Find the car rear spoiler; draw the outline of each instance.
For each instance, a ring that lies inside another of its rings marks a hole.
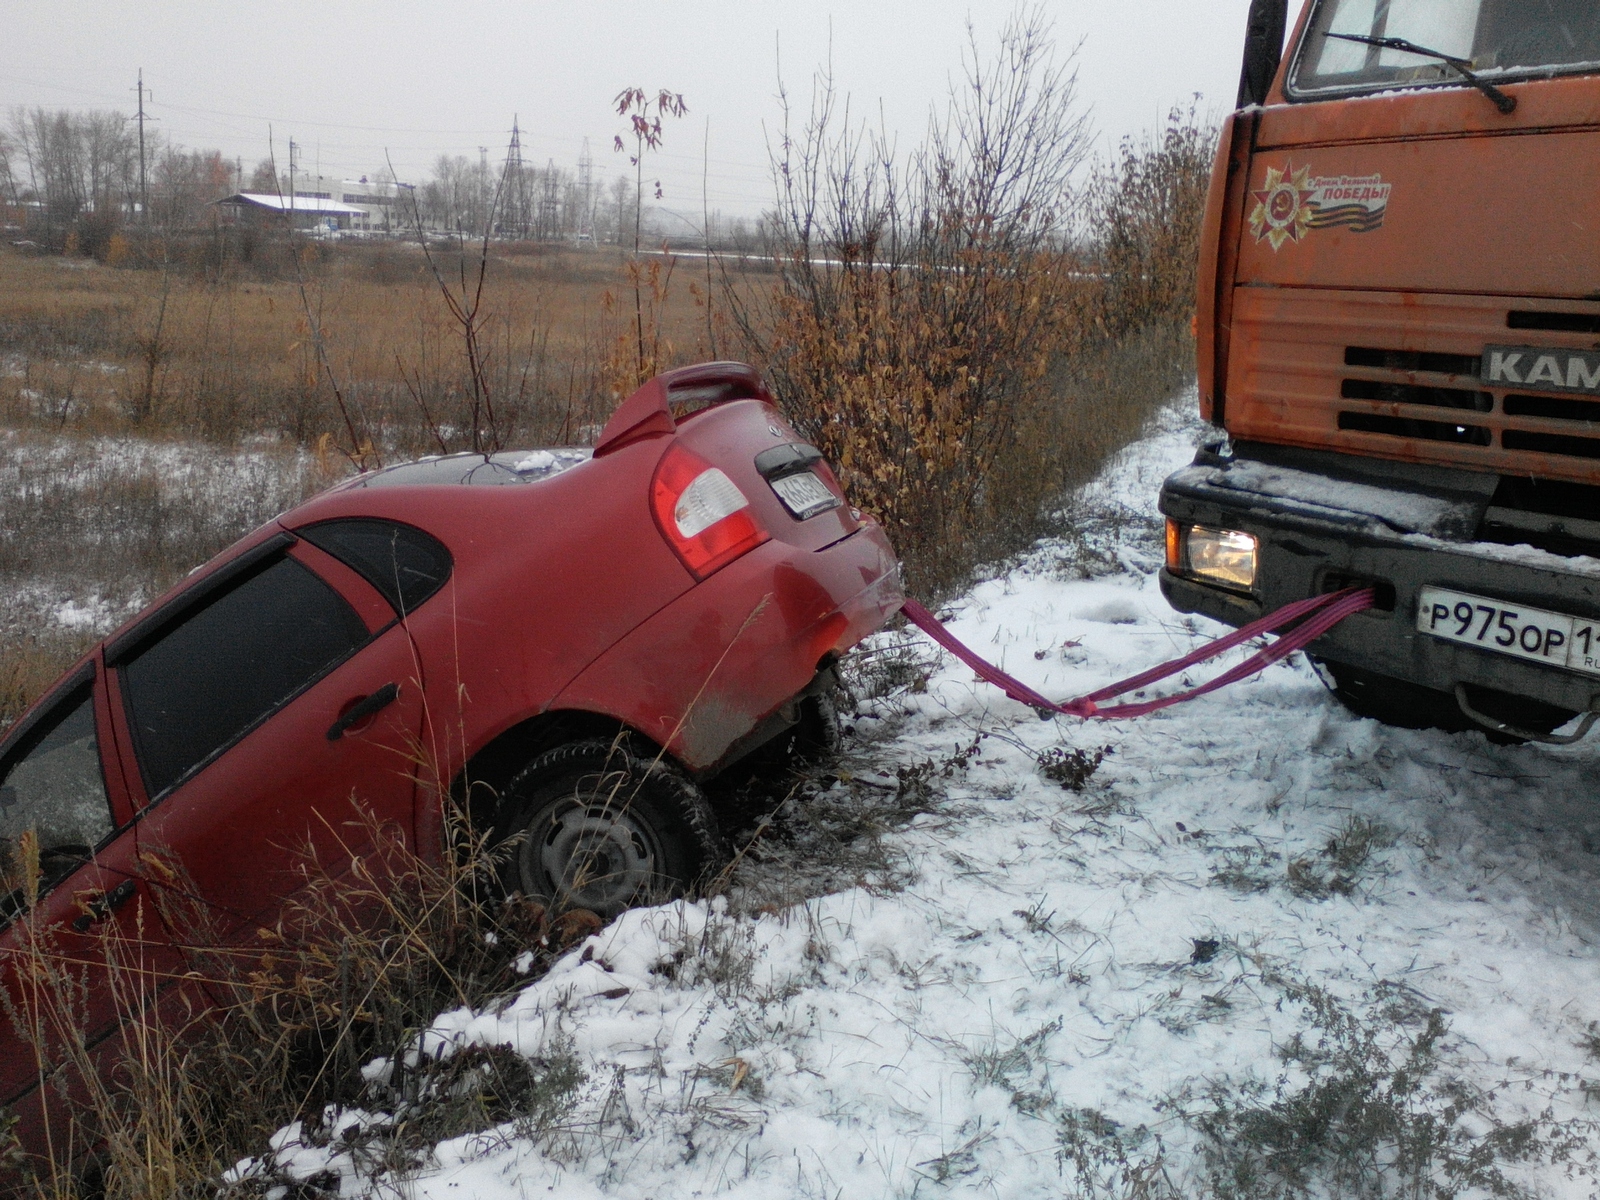
[[[773,404],[773,398],[757,370],[747,364],[736,362],[712,362],[666,372],[647,381],[619,406],[595,443],[593,454],[597,458],[641,438],[675,433],[678,420],[709,407],[739,399],[757,399]]]

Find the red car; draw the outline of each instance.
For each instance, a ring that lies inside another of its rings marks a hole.
[[[333,871],[346,854],[352,799],[406,831],[424,856],[443,851],[441,782],[468,801],[477,825],[514,841],[507,870],[514,891],[607,915],[686,887],[718,854],[717,824],[699,784],[779,734],[831,718],[825,699],[834,659],[893,615],[902,600],[897,562],[882,528],[850,507],[828,465],[786,424],[754,369],[716,362],[660,375],[625,400],[592,448],[431,458],[356,477],[247,535],[84,656],[0,741],[0,1104],[20,1113],[25,1144],[40,1118],[40,1063],[15,1027],[27,939],[48,928],[56,951],[96,971],[96,936],[120,922],[154,969],[177,962],[182,931],[162,930],[153,892],[182,886],[226,938],[245,943],[280,910],[308,843]],[[118,1027],[109,989],[88,978],[84,1027],[93,1040]],[[148,864],[178,859],[182,883]]]

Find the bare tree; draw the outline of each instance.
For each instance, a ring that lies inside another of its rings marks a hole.
[[[47,242],[58,247],[74,232],[102,242],[117,225],[130,204],[137,163],[136,142],[121,113],[98,111],[75,113],[36,108],[12,110],[7,170],[14,202],[35,201]]]
[[[274,195],[288,190],[288,181],[278,176],[274,159],[266,158],[258,162],[248,181],[247,190],[256,194]]]
[[[469,270],[467,255],[456,253],[456,280],[448,280],[427,240],[421,208],[415,192],[411,192],[412,228],[445,305],[460,334],[468,371],[468,400],[467,423],[471,451],[488,455],[502,450],[503,430],[490,379],[490,351],[484,303],[489,261],[489,247],[495,219],[504,192],[506,173],[501,172],[482,215],[480,248],[475,266]],[[447,451],[444,437],[419,388],[407,382],[442,453]],[[404,363],[400,364],[402,376],[406,377]]]
[[[10,136],[0,128],[0,202],[10,207],[20,208],[22,202],[20,180],[18,174],[20,163],[20,149]]]
[[[1040,9],[1015,13],[1003,29],[997,52],[985,58],[971,32],[962,75],[919,146],[903,155],[885,133],[854,119],[826,69],[818,75],[804,126],[791,133],[786,93],[782,134],[773,156],[778,199],[767,230],[780,281],[773,292],[724,287],[725,299],[751,355],[765,362],[772,385],[801,430],[841,467],[857,503],[884,518],[908,554],[920,587],[946,584],[969,563],[976,537],[1001,499],[995,483],[1030,413],[1049,403],[1048,372],[1077,334],[1073,264],[1067,246],[1072,175],[1090,150],[1089,126],[1077,102],[1072,57],[1058,58]]]
[[[682,95],[663,89],[651,97],[641,88],[631,87],[618,94],[614,102],[619,116],[627,117],[633,148],[629,161],[635,170],[634,199],[633,259],[629,267],[635,303],[636,346],[637,350],[636,373],[642,382],[646,375],[647,356],[643,310],[643,288],[639,260],[641,245],[643,179],[643,162],[647,152],[659,149],[663,138],[663,118],[681,117],[688,111]],[[614,138],[614,150],[622,153],[626,148],[623,135]],[[655,198],[659,200],[664,195],[658,178],[654,183]]]
[[[464,156],[440,155],[434,165],[433,178],[421,187],[417,214],[431,227],[450,231],[462,235],[483,229],[502,184],[495,176],[491,175],[482,159],[475,163]]]
[[[606,240],[620,247],[624,242],[628,222],[627,218],[634,208],[632,197],[632,182],[624,175],[619,174],[612,181],[606,219],[608,234]]]

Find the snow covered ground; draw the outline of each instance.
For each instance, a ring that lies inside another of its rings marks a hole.
[[[332,1169],[347,1195],[671,1198],[1360,1194],[1363,1163],[1397,1181],[1407,1161],[1383,1130],[1433,1147],[1432,1174],[1474,1195],[1469,1149],[1488,1146],[1511,1179],[1556,1196],[1592,1196],[1595,1180],[1571,1169],[1591,1152],[1600,1055],[1600,809],[1594,805],[1600,745],[1496,747],[1479,735],[1397,731],[1346,714],[1300,655],[1241,685],[1132,723],[1045,722],[927,648],[928,686],[867,702],[835,790],[906,788],[894,768],[934,762],[910,778],[935,787],[924,812],[887,836],[893,876],[766,911],[720,899],[633,912],[583,943],[500,1011],[445,1013],[424,1040],[433,1054],[471,1043],[506,1044],[529,1056],[575,1056],[587,1079],[560,1120],[444,1142],[413,1177],[373,1181],[341,1139],[316,1147],[293,1126],[278,1137],[278,1163],[299,1179]],[[1219,629],[1172,613],[1156,589],[1159,480],[1190,457],[1196,433],[1183,408],[1121,457],[1085,497],[1077,537],[1049,546],[952,606],[956,634],[1046,695],[1075,696],[1181,653]],[[1039,755],[1111,749],[1078,791],[1046,775]],[[1516,1123],[1532,1119],[1545,1150],[1516,1164]],[[379,1117],[345,1112],[330,1122],[336,1133]],[[1299,1164],[1304,1186],[1273,1187]]]
[[[331,481],[338,469],[324,470],[313,454],[284,448],[264,438],[230,450],[184,442],[101,436],[87,437],[0,429],[0,524],[7,536],[0,558],[0,627],[108,632],[186,572],[246,532]]]

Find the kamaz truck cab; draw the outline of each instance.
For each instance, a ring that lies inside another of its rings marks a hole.
[[[1218,432],[1161,491],[1168,529],[1162,589],[1172,606],[1239,626],[1290,601],[1356,584],[1372,585],[1378,602],[1311,646],[1349,707],[1397,725],[1488,729],[1497,739],[1546,738],[1580,714],[1600,713],[1600,4],[1593,0],[1308,0],[1287,42],[1285,0],[1256,0],[1251,12],[1238,110],[1223,125],[1203,231],[1197,321],[1200,411]],[[1555,740],[1572,740],[1595,721],[1592,714]]]

